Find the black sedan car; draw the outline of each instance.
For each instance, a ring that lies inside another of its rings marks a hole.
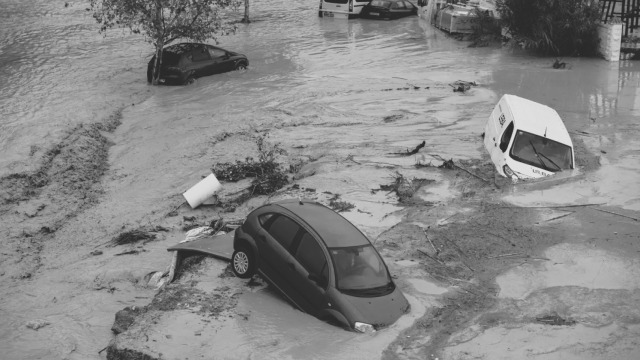
[[[240,54],[225,50],[211,45],[194,43],[182,43],[169,46],[163,49],[162,60],[160,72],[159,83],[164,84],[172,84],[179,85],[192,83],[198,78],[228,71],[244,69],[249,65],[249,61],[245,55]],[[156,60],[156,56],[153,57],[148,64],[147,78],[148,82],[152,81],[153,68]]]
[[[281,291],[298,309],[309,314],[360,332],[372,332],[379,328],[393,324],[401,315],[409,311],[410,305],[400,290],[396,287],[382,258],[367,238],[352,224],[336,212],[318,203],[302,200],[285,200],[260,207],[249,214],[243,225],[236,230],[234,238],[234,252],[232,256],[232,268],[237,277],[248,278],[257,272],[270,284]]]
[[[413,15],[417,15],[418,8],[412,3],[406,0],[372,0],[371,2],[363,7],[360,16],[364,18],[379,19],[384,19],[391,20]]]

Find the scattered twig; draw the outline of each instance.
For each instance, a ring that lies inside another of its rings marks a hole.
[[[349,154],[346,158],[345,160],[347,161],[351,161],[359,165],[361,165],[361,163],[354,160],[354,156],[353,154]]]
[[[510,254],[505,254],[496,256],[492,256],[486,258],[488,259],[499,258],[503,257],[519,255],[522,255],[522,253],[512,253]]]
[[[444,240],[451,243],[453,245],[454,245],[457,250],[468,259],[470,259],[469,258],[456,243],[444,236],[443,235]]]
[[[483,178],[456,164],[451,160],[450,159],[450,163],[456,168],[462,170],[475,177],[487,183],[491,183],[488,180]],[[444,162],[448,162],[440,156],[436,154],[428,154],[436,159]]]
[[[611,214],[627,218],[637,221],[639,221],[639,219],[625,215],[613,212],[606,210],[601,209],[593,208],[595,210]]]
[[[559,219],[570,215],[574,213],[575,212],[571,212],[566,214],[565,214],[546,220],[545,221],[545,222],[549,222],[550,221]]]
[[[100,355],[104,350],[106,350],[108,347],[109,346],[105,347],[97,353]]]
[[[413,150],[409,151],[408,148],[405,152],[397,153],[392,153],[393,155],[408,156],[418,153],[421,148],[425,147],[426,143],[426,141],[423,141],[423,142],[416,146]]]
[[[591,203],[587,204],[567,205],[546,206],[504,206],[500,208],[562,208],[583,207],[604,205],[607,203]]]
[[[140,252],[137,250],[130,250],[132,251],[121,252],[123,253],[114,254],[114,256],[128,255],[132,255],[137,254]]]
[[[435,258],[431,256],[427,253],[426,252],[419,249],[416,250],[418,251],[426,256],[431,259],[442,265],[446,266],[446,264],[440,260]]]
[[[437,250],[433,243],[430,239],[427,234],[426,229],[422,229],[425,236],[429,242],[432,246],[436,254],[436,257],[439,253],[439,252],[438,248]]]
[[[467,280],[450,277],[446,277],[441,275],[435,274],[430,274],[430,275],[441,278],[441,279],[457,281],[469,283],[473,283],[471,281]]]

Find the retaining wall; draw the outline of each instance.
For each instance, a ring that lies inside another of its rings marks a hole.
[[[622,33],[622,24],[609,23],[607,24],[600,24],[598,28],[599,37],[601,41],[599,51],[604,58],[609,61],[620,61],[620,53]]]

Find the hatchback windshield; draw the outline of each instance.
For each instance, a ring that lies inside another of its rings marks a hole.
[[[389,286],[391,281],[385,265],[375,249],[372,245],[366,245],[362,246],[329,249],[335,268],[337,284],[337,289],[345,291],[352,291],[369,290],[379,288],[385,288]]]
[[[371,0],[370,6],[377,7],[385,8],[389,8],[391,4],[391,2],[390,1],[374,0],[372,2]]]
[[[554,172],[572,168],[572,151],[570,147],[555,141],[523,131],[518,130],[514,140],[510,154],[512,158],[518,161]]]

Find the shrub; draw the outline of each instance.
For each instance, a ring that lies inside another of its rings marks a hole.
[[[581,56],[596,55],[599,44],[599,38],[597,32],[597,27],[600,21],[598,2],[590,0],[497,0],[496,5],[497,12],[500,14],[502,25],[508,28],[508,32],[512,37],[515,44],[544,55],[569,56]]]

